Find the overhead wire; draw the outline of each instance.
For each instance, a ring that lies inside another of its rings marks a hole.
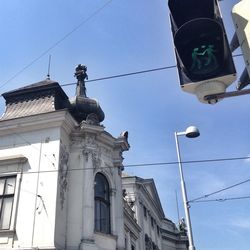
[[[219,162],[233,161],[240,160],[250,160],[250,156],[247,156],[243,157],[235,157],[221,158],[209,159],[197,160],[181,161],[182,164],[195,164],[200,163]],[[155,166],[174,165],[180,164],[179,163],[178,161],[170,161],[168,162],[157,162],[149,163],[143,162],[145,163],[131,164],[123,165],[124,168],[140,167]],[[39,149],[23,136],[20,134],[13,131],[13,133],[26,143],[26,144],[30,146],[36,150],[39,151]],[[50,159],[47,154],[41,154],[48,159],[53,166],[54,168],[55,166],[54,161]],[[211,193],[197,198],[190,201],[189,202],[203,198],[203,197],[207,197],[213,194],[213,193]],[[72,169],[75,170],[85,170],[81,168],[75,168],[77,169]],[[51,154],[51,157],[52,155],[54,160],[56,155],[52,154]],[[60,171],[55,169],[51,172],[58,171]],[[32,173],[39,173],[37,172],[29,172]],[[233,185],[237,187],[238,184]],[[228,189],[227,187],[226,189],[222,189],[222,191],[227,189]],[[87,171],[89,168],[85,168]],[[250,179],[246,180],[250,182]],[[214,193],[222,192],[218,191]],[[93,169],[94,168],[90,168],[91,169]],[[47,140],[46,138],[45,141]],[[111,167],[106,167],[109,168]]]
[[[227,187],[213,192],[188,201],[188,203],[195,203],[221,201],[219,202],[232,200],[249,199],[250,197],[250,196],[234,197],[228,198],[208,199],[204,199],[206,198],[213,195],[236,187],[244,184],[250,181],[250,178],[245,180]],[[23,176],[25,174],[36,174],[57,173],[61,173],[79,171],[84,171],[96,169],[93,167],[90,167],[86,168],[81,168],[63,169],[65,170],[59,169],[32,171],[22,172]],[[145,165],[149,166],[150,165],[164,165],[168,164],[170,165],[174,164],[178,164],[178,162],[164,162],[166,163],[161,163],[141,164],[125,165],[122,167],[141,167]],[[228,158],[228,160],[230,160],[249,159],[250,157],[240,157],[236,158]],[[107,166],[106,167],[102,167],[102,169],[106,168],[110,169],[116,167]],[[47,157],[44,153],[43,156]],[[217,159],[213,159],[214,162]],[[203,163],[206,160],[202,160]],[[2,172],[3,175],[6,172]],[[222,159],[218,159],[219,161]],[[194,162],[199,162],[197,161],[196,161]],[[210,159],[209,162],[211,161]]]
[[[246,179],[246,180],[240,182],[227,187],[216,191],[205,195],[199,197],[191,200],[187,202],[190,203],[197,202],[199,200],[204,199],[208,197],[219,193],[233,188],[244,184],[248,182],[250,182],[250,179]]]
[[[51,169],[53,170],[49,170],[33,171],[24,172],[21,174],[31,174],[44,173],[55,172],[59,172],[62,170],[58,169]],[[93,170],[96,168],[92,167],[87,167],[89,168],[75,168],[64,170],[62,171],[70,171],[68,172],[75,171],[80,171]],[[103,169],[108,169],[117,168],[112,166],[107,166],[105,167],[100,167]],[[238,185],[236,185],[232,187],[229,188],[231,188],[235,187],[250,181],[250,179],[248,179],[242,183]],[[224,191],[225,190],[219,190],[215,192],[214,193],[214,194],[217,193]],[[198,199],[194,199],[194,200],[187,201],[190,202],[190,203],[195,201],[198,200]],[[199,200],[200,199],[205,198],[207,197],[199,197]],[[0,173],[4,173],[6,172],[2,172]],[[127,166],[122,166],[125,167]],[[8,173],[7,171],[6,173]]]
[[[0,84],[0,89],[14,79],[23,72],[37,61],[47,54],[50,51],[60,44],[62,42],[89,20],[96,15],[109,4],[114,0],[109,0],[102,6],[95,11],[89,16],[81,22],[70,31],[67,33],[60,39],[53,44],[47,49],[20,70],[10,78],[1,85]],[[151,72],[169,69],[174,68],[177,66],[175,65],[172,65],[168,66],[150,69],[138,71],[126,73],[104,77],[88,80],[85,82],[92,82],[106,80],[117,78],[125,77],[139,74],[143,74]],[[69,86],[77,84],[75,83],[71,83],[67,84],[63,84],[60,86]],[[242,52],[241,54],[237,54],[231,56],[236,57],[243,56]]]
[[[148,73],[158,71],[174,68],[177,66],[175,65],[170,65],[172,66],[168,66],[156,68],[144,70],[132,72],[120,74],[109,76],[87,80],[84,82],[92,82],[105,80],[109,80],[111,79],[123,77],[135,75]],[[76,85],[76,83],[70,83],[66,84],[61,84],[62,87],[67,86]]]
[[[19,133],[13,132],[13,134],[14,134],[24,141],[26,143],[36,150],[39,151],[41,150],[35,146],[29,141],[25,138]],[[48,159],[48,160],[53,166],[55,169],[55,163],[49,158],[47,154],[42,153],[43,156]],[[51,154],[51,157],[52,155],[55,160],[55,155],[53,154]]]
[[[152,163],[146,164],[148,163],[125,165],[121,166],[125,168],[135,167],[154,166],[159,165],[157,166],[172,165],[176,165],[179,163],[177,162],[166,162],[162,163]],[[203,199],[201,198],[207,197],[213,194],[221,192],[225,190],[234,187],[233,186],[237,186],[245,183],[246,182],[250,181],[250,179],[247,179],[247,180],[241,183],[236,184],[228,188],[214,192],[211,194],[205,195],[203,196],[189,201],[189,202],[193,202],[194,200]],[[54,172],[59,172],[62,170],[58,169],[55,169],[51,170],[34,171],[24,172],[22,173],[24,174],[45,173]],[[74,168],[66,170],[67,171],[80,171],[91,170],[95,169],[94,167],[91,167],[87,168]],[[235,160],[250,159],[250,157],[242,157],[238,158],[228,158],[228,160]],[[101,167],[104,169],[108,168],[107,169],[115,168],[117,167],[107,166],[105,167]],[[201,160],[203,161],[195,161],[195,163],[203,162],[202,163],[206,162],[206,160],[205,160]],[[46,153],[42,155],[45,157],[47,157]],[[213,161],[216,161],[216,159],[213,159]],[[189,163],[188,161],[185,163]],[[219,161],[221,160],[219,159],[218,159]],[[211,160],[207,161],[210,162],[210,161]],[[191,162],[194,163],[194,161]],[[54,164],[53,165],[54,167]]]
[[[196,160],[182,161],[181,163],[184,164],[195,164],[200,163],[219,162],[233,161],[240,160],[250,160],[250,156],[246,156],[244,157],[236,157],[220,158],[210,159]],[[171,165],[175,165],[179,164],[179,162],[177,161],[170,161],[168,162],[157,162],[149,163],[143,162],[145,163],[131,164],[123,165],[124,168],[140,167],[157,166]],[[39,149],[35,146],[28,140],[18,133],[14,132],[13,133],[26,143],[28,145],[29,145],[36,150],[39,151]],[[53,161],[49,158],[47,154],[43,154],[42,152],[42,155],[48,159],[55,168],[55,165]],[[207,197],[213,194],[214,193],[206,195],[196,198],[189,202],[200,199],[204,197]],[[84,170],[81,168],[77,169],[73,169],[76,170]],[[53,156],[53,160],[55,157],[55,155],[53,154],[50,155]],[[233,185],[235,186],[239,185],[237,184]],[[246,180],[249,181],[250,181],[250,179]],[[225,191],[227,189],[226,187]],[[224,190],[223,188],[222,192]],[[106,167],[109,168],[111,167]],[[53,172],[55,171],[54,169]]]
[[[219,199],[209,200],[205,199],[208,197],[219,193],[233,188],[244,184],[248,182],[250,182],[250,178],[232,185],[227,187],[213,192],[188,201],[188,203],[202,202],[217,201],[235,200],[238,199],[247,199],[247,197],[238,197]],[[41,151],[41,156],[46,157],[50,162],[54,168],[55,169],[32,171],[22,172],[22,174],[34,174],[51,173],[79,171],[84,171],[96,169],[94,167],[86,168],[76,168],[61,170],[63,169],[56,169],[56,167],[54,163],[48,156],[49,155],[43,154]],[[212,159],[198,160],[186,161],[182,161],[183,164],[196,163],[219,162],[223,161],[242,160],[249,160],[250,156],[246,156],[248,157],[242,157],[222,158]],[[174,161],[170,162],[167,162],[149,163],[131,164],[122,166],[120,166],[125,168],[134,167],[140,167],[162,165],[160,166],[167,165],[175,165],[179,163],[180,162]],[[26,144],[31,146],[35,149],[40,151],[41,150],[36,147],[24,137],[17,133],[13,133],[20,137]],[[102,167],[102,168],[106,168],[110,169],[115,167],[110,166]],[[2,172],[3,175],[6,172]],[[55,160],[55,156],[53,153],[54,158]]]
[[[35,58],[29,63],[21,69],[10,78],[1,85],[0,84],[0,89],[14,79],[32,65],[44,56],[50,51],[60,44],[67,38],[71,35],[83,25],[86,23],[95,16],[108,5],[114,0],[108,0],[107,2],[93,12],[86,18],[85,18],[77,25],[70,31],[64,35],[64,36],[54,43],[48,48]]]
[[[88,82],[93,82],[105,80],[109,80],[111,79],[125,77],[135,75],[148,73],[153,72],[160,71],[168,69],[176,68],[178,66],[176,65],[171,65],[167,66],[161,67],[149,69],[138,71],[131,72],[125,73],[114,75],[102,77],[88,80],[84,81],[87,83]],[[63,84],[60,85],[63,87],[67,86],[76,85],[76,82],[73,83]],[[233,57],[236,57],[244,55],[242,54],[235,54],[237,55],[233,55]]]
[[[238,197],[222,198],[214,199],[202,200],[194,201],[194,203],[199,203],[214,202],[222,202],[236,200],[250,199],[250,196],[240,196],[242,197]]]
[[[232,161],[237,160],[249,160],[250,158],[250,156],[245,156],[247,157],[240,157],[222,158],[211,159],[195,160],[183,161],[180,163],[185,164],[199,163],[216,162]],[[130,167],[147,166],[166,165],[168,165],[178,164],[178,162],[176,161],[172,161],[174,162],[167,162],[149,163],[131,164],[124,166],[126,167]]]
[[[233,188],[244,184],[250,181],[250,178],[245,180],[227,187],[213,192],[188,201],[188,203],[215,202],[215,201],[219,202],[232,200],[249,199],[250,197],[250,196],[236,197],[227,198],[209,199],[204,199],[206,198],[213,195]],[[22,172],[22,174],[40,174],[64,172],[83,171],[91,170],[95,169],[94,167],[91,167],[87,168],[78,168],[66,169],[62,170],[60,169],[32,171]],[[178,162],[166,162],[162,163],[151,163],[124,165],[124,167],[140,167],[144,166],[161,165],[169,165],[178,164]],[[209,159],[211,160],[191,161],[187,161],[182,163],[194,163],[203,162],[220,161],[223,159]],[[229,160],[237,160],[250,159],[250,157],[238,157],[236,158],[223,158],[224,161]],[[20,138],[24,140],[28,145],[33,145],[29,142],[24,138],[20,136]],[[102,167],[102,168],[106,168],[110,169],[115,167],[107,166],[106,167]],[[55,164],[49,159],[53,166],[55,168]],[[47,158],[48,158],[46,154],[41,155]],[[38,150],[37,146],[33,148]],[[2,172],[2,174],[4,173],[6,172]]]

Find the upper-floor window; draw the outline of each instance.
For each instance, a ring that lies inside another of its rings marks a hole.
[[[144,217],[147,218],[147,209],[144,205],[143,207]]]
[[[110,233],[110,199],[109,184],[106,177],[102,174],[101,173],[97,173],[95,177],[95,230],[99,232],[106,233]]]
[[[154,220],[152,216],[151,218],[151,225],[153,229],[154,227]]]
[[[146,234],[145,235],[145,250],[152,250],[152,241],[150,237]]]
[[[159,237],[160,234],[160,228],[157,224],[157,233]]]
[[[0,177],[0,230],[6,230],[10,229],[10,225],[12,213],[13,204],[15,191],[16,180],[16,176],[7,176],[5,177]]]

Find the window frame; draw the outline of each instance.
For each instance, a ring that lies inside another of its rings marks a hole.
[[[11,226],[11,221],[13,217],[13,211],[15,194],[17,182],[17,175],[10,175],[6,176],[0,176],[0,181],[4,179],[2,194],[0,192],[0,231],[6,231],[10,230]],[[6,227],[2,224],[4,224],[4,217],[8,216],[6,214],[4,203],[10,198],[11,198],[11,202],[10,211],[8,217],[8,227]],[[8,180],[11,180],[9,179],[14,179],[14,183],[13,192],[9,193],[8,193],[7,189],[9,184],[8,185]]]
[[[151,227],[154,228],[154,219],[151,215]]]
[[[94,193],[94,207],[95,211],[94,226],[95,232],[97,232],[107,234],[111,234],[111,213],[110,192],[110,185],[106,176],[102,173],[98,172],[95,176],[95,180]],[[101,192],[103,192],[103,195],[98,195],[97,191],[98,193],[97,187],[98,183],[97,182],[97,178],[100,178],[99,181],[102,181],[98,184],[103,186]]]
[[[145,205],[143,205],[143,209],[144,217],[146,220],[148,216],[147,215],[147,209]]]
[[[24,165],[27,163],[28,159],[24,155],[20,154],[16,154],[12,155],[8,155],[2,156],[0,158],[0,177],[3,178],[7,178],[10,176],[14,176],[16,177],[15,184],[14,195],[10,220],[9,229],[5,229],[5,230],[0,229],[0,234],[5,236],[8,237],[14,237],[14,235],[16,228],[17,213],[19,200],[20,196],[21,183],[22,179],[23,169]]]
[[[157,235],[160,236],[160,228],[158,224],[157,227]]]

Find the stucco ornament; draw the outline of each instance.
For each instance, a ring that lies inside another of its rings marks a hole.
[[[99,150],[97,149],[99,148],[92,148],[85,146],[82,152],[86,159],[86,161],[90,161],[88,160],[92,159],[93,168],[93,172],[94,171],[99,168],[101,167],[101,154]]]
[[[83,150],[82,152],[85,157],[86,161],[92,160],[93,168],[94,171],[99,168],[101,167],[101,148],[97,145],[96,141],[96,137],[95,135],[90,133],[86,133],[85,138],[83,142]]]
[[[68,168],[69,154],[65,145],[61,145],[60,148],[60,152],[59,169],[59,177],[60,195],[60,201],[61,209],[63,209],[64,205],[65,198],[65,194],[67,189],[68,181]]]

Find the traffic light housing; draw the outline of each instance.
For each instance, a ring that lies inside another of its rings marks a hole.
[[[184,91],[197,95],[197,96],[201,102],[208,102],[203,98],[207,95],[217,94],[225,92],[227,87],[236,79],[236,72],[222,19],[217,0],[169,0],[168,3],[170,11],[170,19],[178,71],[179,75],[180,85]]]

